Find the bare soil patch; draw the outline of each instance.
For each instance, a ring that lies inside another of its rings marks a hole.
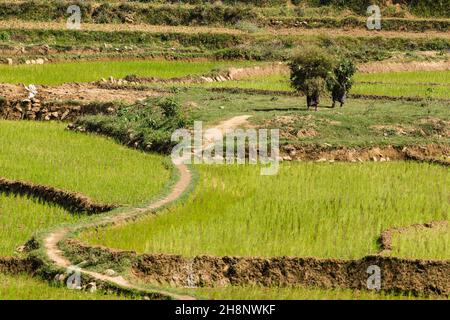
[[[149,89],[145,90],[137,91],[121,89],[113,89],[115,90],[101,88],[93,83],[71,83],[58,86],[36,86],[38,91],[37,98],[43,101],[70,101],[68,100],[87,102],[101,102],[122,101],[126,103],[132,103],[138,100],[151,96],[161,95],[159,93]],[[0,96],[2,96],[9,100],[22,100],[27,98],[27,92],[23,85],[0,84]]]
[[[275,28],[265,28],[264,32],[276,35],[298,35],[319,36],[319,35],[331,37],[340,37],[344,36],[357,37],[373,37],[396,38],[412,38],[414,39],[427,37],[430,38],[444,38],[448,39],[450,36],[449,32],[427,30],[426,35],[424,33],[411,31],[397,31],[375,30],[369,30],[365,28],[350,28],[346,29],[330,28],[312,28],[308,29],[302,28]]]
[[[418,127],[411,125],[398,124],[396,125],[375,125],[371,126],[371,129],[377,132],[384,134],[385,136],[390,135],[417,136],[428,137],[435,136],[447,138],[450,137],[450,121],[448,121],[433,117],[426,117],[428,118],[423,118],[418,121],[419,126]]]
[[[9,257],[0,257],[0,273],[17,274],[25,273],[32,274],[42,265],[38,260],[29,258]]]
[[[97,84],[80,84],[74,83],[57,86],[37,86],[38,92],[37,97],[27,100],[28,94],[23,85],[0,84],[0,97],[4,98],[0,103],[0,118],[10,120],[42,120],[46,121],[53,120],[72,121],[83,115],[94,114],[108,114],[115,113],[120,103],[131,104],[152,96],[160,96],[167,93],[163,91],[150,90],[147,88],[141,88],[138,90],[130,90],[129,88],[110,86],[103,87]]]
[[[359,148],[339,147],[335,147],[315,145],[298,145],[288,144],[281,147],[281,154],[288,156],[293,160],[310,161],[337,161],[354,162],[377,161],[408,160],[412,160],[428,162],[435,162],[447,166],[450,164],[450,146],[444,145],[433,145],[411,146],[400,147],[391,145],[387,146]],[[442,159],[446,156],[449,160]]]
[[[445,61],[425,61],[403,62],[387,62],[389,61],[381,62],[371,62],[364,64],[358,65],[358,71],[365,73],[395,72],[410,71],[445,71],[450,70],[450,59]]]

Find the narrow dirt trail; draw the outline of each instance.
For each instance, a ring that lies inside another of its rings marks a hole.
[[[154,211],[176,200],[187,190],[192,178],[190,170],[184,165],[177,165],[180,175],[179,179],[168,195],[144,208],[138,208],[110,217],[106,217],[89,225],[88,227],[96,227],[125,222],[133,219],[143,214]],[[49,259],[57,266],[61,268],[67,268],[71,266],[71,262],[67,259],[59,248],[58,243],[66,238],[69,232],[75,231],[78,228],[66,228],[60,229],[47,235],[44,241],[45,250]],[[100,273],[87,270],[81,268],[80,272],[95,279],[112,283],[124,288],[130,289],[143,290],[139,286],[133,285],[121,276],[108,276]],[[179,295],[164,291],[158,291],[159,294],[177,300],[193,300],[194,298],[189,296]]]
[[[163,198],[152,203],[144,208],[135,208],[125,212],[112,216],[107,216],[82,228],[97,227],[127,222],[147,213],[152,212],[179,199],[187,190],[192,180],[192,175],[188,167],[184,164],[180,164],[176,166],[180,174],[179,179],[173,187],[168,195]],[[57,266],[61,268],[68,268],[73,265],[64,255],[64,253],[58,248],[58,243],[65,239],[69,233],[75,231],[82,227],[76,226],[72,228],[62,228],[47,235],[44,241],[45,250],[49,259]],[[81,268],[80,272],[93,278],[98,280],[115,284],[121,287],[130,289],[143,290],[143,288],[132,284],[121,276],[110,276]],[[250,115],[241,115],[223,121],[213,126],[218,132],[223,133],[227,130],[245,126],[247,126]],[[178,300],[192,300],[196,298],[186,295],[178,295],[170,292],[158,290],[158,294]],[[216,136],[205,136],[206,143],[213,143]]]
[[[249,125],[248,120],[251,116],[249,115],[243,115],[239,116],[236,116],[226,120],[220,122],[216,125],[211,126],[206,129],[210,131],[204,132],[204,150],[210,147],[219,139],[221,139],[226,132],[228,130],[245,127]],[[212,131],[211,129],[216,129]]]

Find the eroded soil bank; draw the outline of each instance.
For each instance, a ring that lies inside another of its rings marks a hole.
[[[426,145],[400,147],[391,145],[387,146],[359,148],[310,145],[300,145],[288,144],[281,147],[281,154],[284,155],[283,160],[320,161],[318,162],[335,161],[356,162],[373,161],[413,160],[417,161],[435,163],[447,166],[450,164],[449,158],[450,156],[450,146],[446,145],[438,145],[434,144]]]
[[[439,261],[386,257],[378,255],[368,256],[354,260],[328,259],[320,259],[312,257],[275,257],[271,258],[253,257],[226,257],[197,256],[193,258],[189,258],[178,255],[162,254],[145,254],[139,255],[133,252],[114,250],[102,247],[90,247],[72,239],[64,242],[66,252],[89,264],[94,265],[107,261],[129,266],[133,275],[145,282],[151,284],[161,284],[182,287],[190,285],[201,286],[253,285],[266,286],[314,286],[327,289],[332,288],[367,289],[368,271],[369,266],[377,266],[381,268],[382,289],[387,291],[402,292],[425,295],[431,294],[450,295],[450,260]]]
[[[17,274],[24,273],[33,274],[42,264],[36,259],[27,258],[11,257],[0,257],[0,273]]]
[[[118,89],[112,90],[100,88],[96,83],[69,83],[56,86],[36,85],[37,93],[36,98],[43,102],[70,101],[79,101],[87,103],[92,102],[103,102],[122,101],[126,103],[132,103],[140,99],[144,99],[149,96],[159,95],[160,94],[150,89],[143,91],[134,91],[123,89]],[[5,84],[0,84],[0,96],[4,97],[7,100],[17,100],[21,101],[28,99],[28,92],[23,85]]]
[[[28,182],[11,180],[0,177],[0,192],[7,193],[7,194],[24,195],[35,197],[43,201],[56,204],[72,212],[76,212],[99,213],[112,210],[118,206],[108,204],[102,204],[96,203],[86,196],[80,193],[71,192],[49,186],[41,185]]]

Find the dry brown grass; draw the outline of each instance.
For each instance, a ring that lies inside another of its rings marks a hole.
[[[450,59],[445,61],[422,61],[400,62],[371,62],[364,64],[358,66],[358,71],[365,73],[393,72],[412,71],[445,71],[450,70]]]

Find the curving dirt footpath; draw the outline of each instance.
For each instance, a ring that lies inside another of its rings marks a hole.
[[[132,220],[142,215],[150,213],[176,200],[184,194],[190,184],[192,178],[191,173],[187,166],[182,164],[177,166],[180,174],[179,179],[168,195],[163,198],[152,203],[144,208],[135,208],[111,217],[106,217],[90,224],[86,227],[98,227],[113,224],[117,224]],[[65,239],[69,233],[81,228],[80,226],[69,228],[62,228],[47,235],[44,240],[45,252],[52,263],[61,268],[68,268],[73,264],[65,257],[63,253],[58,247],[59,242]],[[128,289],[143,290],[139,286],[133,285],[121,276],[108,276],[97,272],[81,269],[81,273],[101,282],[109,282],[123,288]],[[194,297],[179,295],[164,291],[159,291],[158,294],[165,298],[181,300],[192,300]]]
[[[179,179],[168,195],[144,208],[135,208],[120,214],[103,218],[86,226],[75,226],[71,228],[62,228],[47,235],[43,240],[46,253],[51,262],[61,268],[69,268],[72,264],[64,255],[57,245],[67,238],[70,233],[83,228],[89,228],[122,223],[135,219],[140,216],[159,209],[175,201],[183,195],[190,185],[192,178],[191,172],[185,164],[176,165],[180,175]],[[143,289],[138,286],[132,284],[120,276],[109,276],[97,272],[81,269],[80,272],[98,281],[111,283],[123,288],[141,290]],[[251,116],[243,115],[224,120],[214,127],[221,132],[230,129],[248,124],[247,120]],[[158,291],[160,295],[173,299],[186,300],[196,299],[190,296],[178,295],[164,291]],[[206,137],[208,146],[213,143],[214,137]]]

